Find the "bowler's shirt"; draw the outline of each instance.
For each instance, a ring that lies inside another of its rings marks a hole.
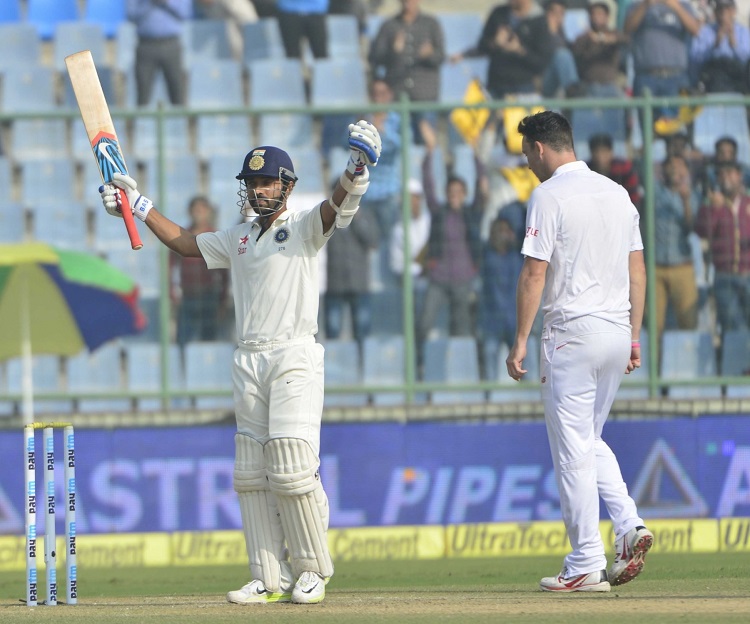
[[[529,200],[526,224],[527,228],[522,250],[523,255],[548,262],[542,305],[545,327],[558,327],[564,329],[569,321],[587,315],[629,326],[630,296],[629,253],[643,249],[639,226],[639,216],[625,189],[609,179],[590,170],[584,162],[577,161],[560,166],[550,178],[534,189]]]
[[[257,220],[240,224],[226,230],[200,234],[196,240],[209,269],[229,267],[234,299],[237,335],[240,342],[254,344],[275,341],[280,342],[317,334],[318,300],[318,252],[328,239],[324,234],[319,204],[313,210],[296,212],[285,211],[277,217],[266,232],[259,237],[261,228]]]

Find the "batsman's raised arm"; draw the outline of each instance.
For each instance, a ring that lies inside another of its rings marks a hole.
[[[173,251],[184,257],[203,257],[196,241],[196,236],[170,220],[155,209],[151,200],[140,194],[137,188],[137,183],[132,177],[118,173],[114,173],[112,184],[105,185],[99,188],[103,204],[108,213],[117,217],[122,217],[122,210],[121,192],[125,193],[135,216],[146,224],[163,243]]]
[[[357,124],[350,124],[348,141],[350,148],[350,155],[346,170],[341,176],[329,200],[321,205],[321,215],[324,232],[328,232],[334,224],[339,228],[347,228],[351,222],[359,207],[360,198],[366,191],[369,185],[369,172],[367,166],[375,166],[380,156],[382,144],[381,138],[377,129],[374,125],[361,119]]]

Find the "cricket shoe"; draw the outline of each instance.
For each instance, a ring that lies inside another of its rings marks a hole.
[[[241,589],[227,592],[227,602],[238,604],[248,604],[287,603],[291,601],[292,597],[291,591],[272,592],[266,589],[262,581],[258,580],[253,580],[242,587]]]
[[[325,586],[328,581],[315,572],[309,571],[303,571],[296,583],[291,596],[291,602],[298,604],[316,604],[322,602],[325,597]]]
[[[653,544],[653,534],[642,525],[629,530],[622,538],[616,540],[615,547],[615,558],[609,573],[610,583],[615,586],[624,584],[636,578],[643,570],[646,555]]]
[[[581,592],[610,592],[610,584],[607,579],[607,575],[606,570],[599,571],[578,575],[568,576],[567,568],[564,567],[560,574],[556,577],[546,577],[541,579],[540,588],[545,591],[562,593]]]

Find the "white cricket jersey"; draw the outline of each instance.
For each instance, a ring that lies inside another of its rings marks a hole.
[[[528,205],[526,234],[522,250],[523,255],[548,262],[542,305],[545,327],[558,327],[565,329],[568,321],[585,315],[589,315],[620,324],[629,325],[630,298],[629,253],[643,249],[639,228],[639,215],[624,188],[606,177],[591,171],[582,160],[560,166],[551,177],[532,192]]]
[[[258,239],[261,228],[256,219],[218,232],[203,233],[197,236],[197,243],[209,269],[230,268],[235,309],[237,337],[240,341],[250,343],[280,342],[316,334],[319,302],[317,254],[328,239],[324,234],[319,204],[315,209],[291,213],[287,210],[277,217],[266,232]]]

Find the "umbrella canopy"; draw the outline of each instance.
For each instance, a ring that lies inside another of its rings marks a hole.
[[[60,250],[42,243],[0,244],[0,360],[31,354],[75,355],[85,348],[93,350],[113,338],[137,333],[145,327],[146,319],[138,307],[138,288],[129,277],[100,258],[86,253]]]

